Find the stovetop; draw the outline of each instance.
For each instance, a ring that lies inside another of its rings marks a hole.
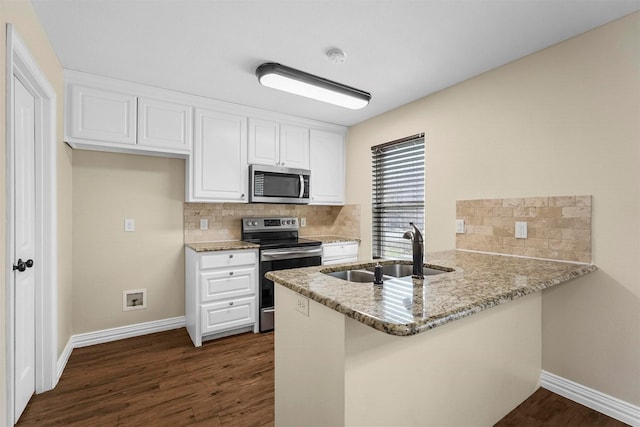
[[[271,239],[251,239],[243,238],[243,240],[251,243],[255,243],[260,245],[260,249],[270,249],[281,248],[294,247],[315,246],[319,246],[323,243],[314,240],[302,238]]]
[[[259,244],[261,249],[312,246],[318,246],[322,244],[321,242],[309,239],[299,238],[298,232],[299,226],[298,218],[292,217],[252,217],[252,218],[242,218],[242,240],[248,242]]]

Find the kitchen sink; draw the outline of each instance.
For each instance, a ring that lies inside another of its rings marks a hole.
[[[371,272],[363,270],[346,270],[344,271],[340,271],[325,273],[330,276],[340,279],[352,282],[369,283],[374,282],[374,274]]]
[[[369,283],[374,282],[374,274],[375,266],[371,266],[363,269],[338,271],[323,273],[330,276],[350,282]],[[392,263],[394,264],[386,264],[382,265],[383,269],[383,280],[389,280],[395,278],[405,278],[410,281],[412,276],[413,266],[409,264]],[[423,267],[423,272],[424,276],[430,276],[450,272],[455,270],[444,267],[436,269],[436,268]]]
[[[382,265],[383,271],[383,275],[394,277],[404,277],[412,275],[413,267],[411,264],[401,264],[397,263],[395,264],[390,264]],[[424,266],[423,271],[424,276],[441,274],[446,273],[453,270],[446,270],[436,269],[425,267]],[[375,268],[374,266],[370,267],[367,267],[366,270],[373,272]]]

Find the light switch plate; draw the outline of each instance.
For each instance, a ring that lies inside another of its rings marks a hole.
[[[301,217],[300,220],[300,226],[302,227],[306,227],[307,223],[306,221],[306,217]]]
[[[305,297],[301,296],[297,296],[296,299],[296,310],[302,314],[308,317],[309,315],[309,299]]]
[[[527,239],[527,222],[516,222],[515,225],[515,238]]]
[[[200,230],[207,230],[208,228],[208,219],[200,219]]]
[[[135,230],[135,219],[127,218],[125,218],[124,223],[124,231],[127,232],[134,232]]]
[[[461,234],[465,233],[464,219],[456,219],[456,232],[457,234]]]

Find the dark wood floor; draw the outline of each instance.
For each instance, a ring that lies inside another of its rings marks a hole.
[[[74,350],[58,385],[54,390],[33,397],[17,426],[197,426],[274,426],[274,382],[273,333],[261,334],[246,334],[207,342],[200,348],[194,348],[184,328]],[[540,388],[530,398],[500,421],[497,426],[521,426],[526,427],[549,426],[625,426],[619,422]]]
[[[273,333],[261,334],[246,334],[207,342],[200,348],[194,348],[184,328],[74,350],[57,387],[53,391],[33,396],[17,426],[192,426],[274,426],[274,410]]]
[[[608,427],[615,427],[628,426],[626,424],[565,398],[540,387],[535,393],[496,424],[497,427],[517,426],[522,427],[557,426],[585,427],[589,426]]]

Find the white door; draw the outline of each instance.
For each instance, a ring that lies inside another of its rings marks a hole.
[[[14,101],[15,175],[14,179],[15,203],[15,258],[14,263],[15,305],[15,421],[19,418],[35,390],[35,270],[34,266],[35,244],[35,103],[33,95],[14,77]]]

